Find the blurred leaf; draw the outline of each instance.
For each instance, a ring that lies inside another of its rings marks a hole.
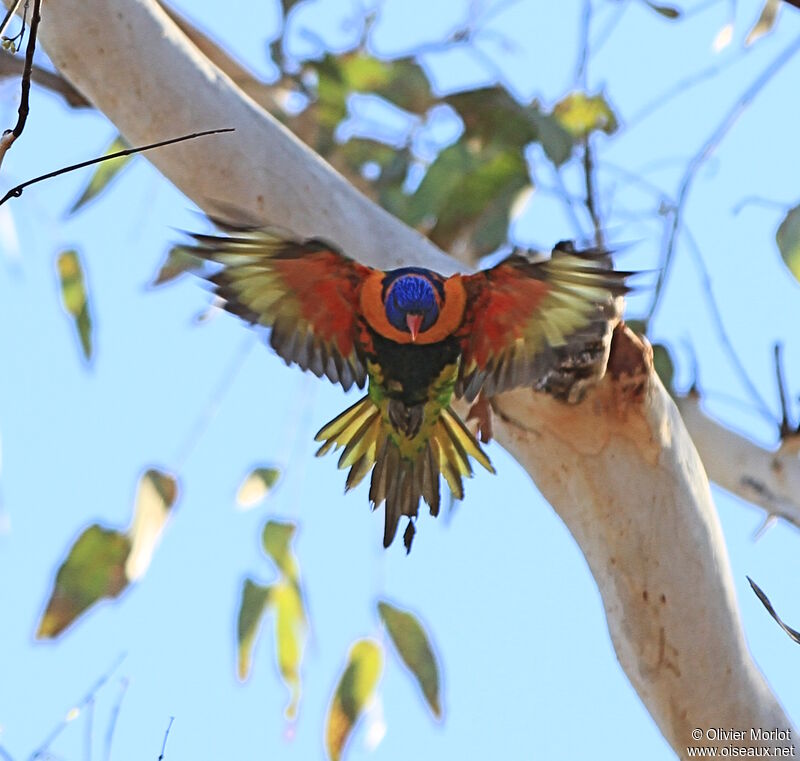
[[[88,303],[88,298],[82,266],[78,253],[74,250],[68,250],[59,254],[57,258],[57,268],[60,284],[62,303],[64,308],[73,319],[76,327],[85,359],[90,361],[92,354],[92,321]]]
[[[645,4],[660,15],[671,20],[678,20],[682,15],[680,10],[671,6],[657,4],[648,0],[644,0]]]
[[[526,145],[532,142],[540,142],[548,157],[558,166],[569,158],[574,142],[573,136],[552,116],[543,112],[536,102],[529,105],[521,105],[503,88],[496,86],[468,91],[448,96],[442,100],[451,106],[459,115],[464,123],[466,139],[479,138],[483,141],[498,143],[509,149],[516,148],[521,154]]]
[[[205,263],[200,258],[189,252],[187,248],[179,245],[175,245],[169,250],[165,259],[151,284],[154,287],[159,286],[174,280],[186,273],[191,271],[203,269]]]
[[[568,160],[571,154],[574,143],[571,133],[566,130],[556,118],[551,115],[543,113],[539,113],[532,116],[538,130],[538,141],[542,146],[547,156],[557,167]]]
[[[784,262],[796,279],[800,282],[800,205],[789,210],[778,228],[776,235],[777,245]]]
[[[67,214],[73,214],[101,193],[118,174],[124,169],[134,156],[128,155],[99,163],[81,195]],[[103,155],[107,155],[127,149],[131,146],[118,135],[105,151]]]
[[[800,632],[785,624],[775,611],[773,606],[767,596],[753,580],[748,576],[747,578],[754,592],[766,609],[787,635],[795,642],[800,644]]]
[[[331,759],[338,761],[355,725],[369,703],[373,699],[381,673],[383,656],[380,644],[371,640],[365,639],[356,642],[350,649],[347,664],[336,688],[326,719],[325,739],[326,749]]]
[[[140,579],[148,568],[169,514],[178,496],[178,486],[175,477],[161,470],[149,469],[141,477],[138,484],[133,520],[128,535],[131,541],[131,550],[125,566],[126,574],[129,580],[134,581]]]
[[[268,495],[280,477],[280,471],[273,467],[258,467],[248,474],[238,489],[236,500],[238,505],[243,509],[250,509],[264,500]]]
[[[711,47],[715,53],[719,53],[730,44],[733,38],[734,27],[732,22],[728,22],[721,28],[715,37]]]
[[[262,545],[264,550],[286,577],[295,582],[298,578],[298,565],[291,551],[290,543],[296,530],[296,525],[292,523],[269,520],[265,525],[262,536]]]
[[[429,238],[445,250],[452,250],[456,245],[467,246],[474,260],[494,250],[505,241],[511,206],[519,191],[530,183],[526,162],[522,152],[515,148],[506,148],[499,144],[482,145],[478,139],[468,140],[463,139],[442,151],[431,166],[414,194],[396,199],[387,208],[408,223],[426,232]]]
[[[439,669],[427,633],[414,615],[382,601],[378,603],[378,611],[383,622],[400,657],[415,678],[431,710],[437,718],[441,717]]]
[[[282,577],[279,581],[268,586],[258,584],[248,579],[244,585],[238,620],[238,674],[240,679],[245,679],[250,674],[252,650],[258,631],[260,621],[266,609],[271,608],[275,615],[275,652],[280,675],[290,692],[290,701],[286,708],[286,715],[289,719],[296,717],[301,691],[300,669],[307,631],[307,623],[299,577],[299,566],[289,546],[296,530],[296,525],[269,520],[265,526],[262,538],[263,548],[280,570]]]
[[[252,650],[258,634],[263,615],[270,600],[272,587],[260,585],[250,579],[245,579],[239,610],[237,632],[238,654],[238,676],[241,681],[248,678],[252,665]]]
[[[131,548],[131,542],[126,534],[95,524],[86,529],[73,545],[67,557],[58,570],[50,597],[36,633],[37,638],[54,638],[60,634],[86,610],[101,599],[117,597],[129,584],[125,571],[125,564]]]
[[[286,709],[286,716],[291,719],[296,716],[300,695],[300,669],[305,637],[306,621],[303,606],[298,587],[294,583],[284,582],[274,587],[273,602],[276,609],[276,648],[279,671],[291,694],[290,701]]]
[[[779,9],[782,4],[782,0],[766,0],[763,6],[759,17],[754,25],[747,34],[744,45],[749,46],[765,35],[772,31],[777,20]]]
[[[553,107],[553,115],[561,125],[565,129],[577,139],[583,139],[593,132],[602,131],[609,135],[617,130],[618,124],[615,114],[603,95],[591,95],[581,92],[573,92],[566,96]]]
[[[665,388],[671,393],[673,392],[674,370],[674,364],[670,354],[666,346],[662,344],[655,344],[652,346],[653,352],[653,364],[656,372]]]

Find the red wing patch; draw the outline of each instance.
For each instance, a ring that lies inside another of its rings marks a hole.
[[[266,229],[233,229],[230,236],[195,235],[197,255],[223,265],[219,271],[209,278],[228,310],[251,323],[271,328],[270,344],[287,363],[295,363],[320,377],[324,375],[348,390],[354,383],[363,388],[366,380],[359,302],[361,284],[373,270],[344,256],[320,240],[299,242],[283,239]]]

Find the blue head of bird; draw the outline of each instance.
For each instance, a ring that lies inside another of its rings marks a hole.
[[[384,297],[386,316],[391,325],[401,331],[410,333],[412,341],[416,341],[417,335],[431,327],[438,319],[441,294],[439,284],[434,282],[426,271],[414,268],[404,268],[393,272],[391,281],[387,285]]]

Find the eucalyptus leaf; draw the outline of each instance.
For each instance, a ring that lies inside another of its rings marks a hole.
[[[789,210],[777,229],[776,240],[779,251],[785,264],[796,280],[800,281],[800,204]]]
[[[92,356],[92,320],[83,268],[79,254],[74,250],[68,250],[60,253],[57,258],[56,265],[59,280],[62,303],[65,310],[72,318],[80,342],[84,357],[88,362]]]
[[[441,704],[439,670],[436,658],[427,633],[417,618],[411,613],[397,608],[382,600],[378,605],[379,614],[401,659],[414,677],[429,707],[436,718],[441,718],[442,713]]]
[[[72,215],[103,192],[108,186],[130,162],[135,155],[127,155],[98,163],[88,183],[77,200],[68,213]],[[122,137],[117,136],[102,154],[109,155],[130,148],[130,146]]]
[[[94,524],[83,531],[70,549],[67,557],[58,569],[45,611],[38,625],[36,637],[40,639],[50,639],[58,636],[90,607],[103,599],[112,599],[118,597],[130,583],[125,571],[125,564],[131,549],[131,541],[125,533]]]
[[[334,761],[339,761],[358,721],[374,697],[383,668],[383,653],[379,643],[369,639],[364,639],[356,642],[350,649],[345,668],[335,690],[333,698],[327,714],[325,730],[325,744],[329,757]]]

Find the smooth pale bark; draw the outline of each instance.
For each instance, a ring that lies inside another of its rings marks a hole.
[[[774,451],[759,446],[749,439],[722,426],[704,413],[701,407],[701,396],[690,394],[677,400],[677,404],[687,428],[700,454],[710,479],[726,490],[761,507],[771,516],[780,517],[800,528],[800,436],[789,437]]]
[[[646,348],[618,330],[611,357],[615,369],[578,405],[568,405],[526,390],[495,399],[497,438],[519,459],[578,540],[600,588],[619,661],[674,750],[683,757],[692,727],[789,728],[789,721],[752,660],[744,644],[725,547],[701,462],[673,403],[653,373]],[[115,123],[130,142],[141,143],[208,128],[235,126],[238,132],[153,153],[149,157],[163,173],[206,211],[220,211],[219,201],[300,235],[323,235],[360,260],[381,267],[420,263],[449,273],[462,267],[363,197],[245,95],[190,44],[153,0],[50,0],[40,34],[49,56],[62,73]]]

